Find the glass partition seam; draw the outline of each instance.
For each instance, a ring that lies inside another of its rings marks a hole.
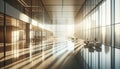
[[[115,24],[114,26],[115,22],[115,0],[111,0],[111,15],[112,13],[111,18],[111,22],[113,23],[110,23],[114,25],[110,26],[113,28],[111,28],[112,30],[112,40],[111,53],[111,69],[115,69]]]
[[[6,58],[6,0],[4,0],[4,68],[6,64],[6,60],[5,62]]]

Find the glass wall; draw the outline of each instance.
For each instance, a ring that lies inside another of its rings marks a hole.
[[[5,25],[4,20],[4,13],[3,15],[4,9],[4,2],[1,1],[3,0],[0,0],[0,68],[4,66],[4,60],[5,54],[4,49],[5,45],[4,47],[5,44],[4,37],[5,32],[4,31],[5,26],[4,23]]]
[[[34,0],[36,1],[30,0],[6,0],[6,2],[3,1],[5,0],[0,0],[0,69],[3,68],[10,68],[15,69],[25,67],[23,66],[31,63],[31,65],[33,61],[31,60],[35,59],[34,60],[38,59],[40,63],[40,60],[43,60],[38,58],[42,57],[40,56],[42,52],[44,52],[43,48],[46,46],[46,50],[52,48],[52,44],[50,45],[47,44],[53,43],[52,42],[51,38],[53,37],[53,32],[49,31],[49,30],[44,28],[43,25],[46,20],[46,22],[50,22],[48,18],[48,17],[43,15],[43,10],[44,10],[41,4],[41,1],[39,0]],[[44,45],[42,44],[43,40],[45,42]],[[47,15],[45,11],[44,14],[46,14]],[[44,18],[45,20],[44,22],[43,20]],[[23,64],[20,64],[21,63]]]
[[[116,44],[115,42],[116,45],[115,46],[119,48],[120,48],[120,46],[119,39],[120,41],[119,34],[120,36],[119,31],[120,18],[120,9],[117,7],[120,7],[120,1],[119,0],[115,0],[115,36],[116,42],[115,40]],[[117,8],[118,8],[118,9],[117,10]]]
[[[75,37],[78,38],[85,40],[85,41],[88,40],[90,41],[90,45],[92,46],[88,47],[88,49],[82,49],[85,50],[80,53],[84,54],[82,56],[85,62],[83,64],[85,63],[84,68],[85,69],[119,69],[120,67],[119,65],[120,61],[120,54],[119,56],[120,50],[120,37],[119,39],[120,34],[119,32],[120,27],[119,22],[120,24],[120,8],[119,10],[120,5],[120,1],[118,0],[86,0],[86,1],[82,8],[81,7],[82,12],[81,10],[78,15],[78,16],[76,16],[77,27],[80,29],[79,37]],[[98,43],[98,48],[95,47],[94,44],[96,38]],[[81,14],[83,15],[79,16]],[[85,66],[89,65],[88,66],[88,67]],[[76,33],[78,32],[77,30]],[[79,28],[78,26],[79,24]],[[114,42],[115,40],[115,44]]]
[[[4,66],[4,53],[5,55],[4,48],[4,16],[1,12],[0,14],[0,67]]]
[[[115,6],[115,26],[113,25],[115,28],[115,47],[118,49],[115,49],[115,69],[119,69],[120,67],[119,62],[120,64],[120,7],[119,9],[120,5],[120,0],[115,0],[115,4],[114,2]]]

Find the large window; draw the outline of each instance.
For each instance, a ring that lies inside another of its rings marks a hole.
[[[120,5],[120,0],[114,0],[115,2],[115,23],[114,24],[116,25],[112,25],[115,27],[115,69],[120,69],[120,64],[119,66],[120,62],[120,54],[119,56],[120,52],[120,7],[119,9]]]
[[[115,0],[115,41],[115,47],[120,48],[120,42],[119,44],[120,38],[119,39],[120,33],[119,29],[120,30],[119,26],[120,28],[120,25],[118,24],[116,24],[116,23],[120,23],[120,7],[119,9],[120,5],[120,0]]]
[[[119,38],[120,32],[120,24],[116,24],[118,25],[115,25],[115,47],[120,48],[120,36]]]
[[[102,50],[103,51],[98,54],[96,51],[98,51],[97,49],[93,47],[94,50],[97,50],[93,52],[95,53],[89,53],[92,55],[91,59],[93,60],[89,62],[93,63],[91,64],[93,65],[88,64],[92,69],[96,68],[95,69],[99,68],[97,67],[100,66],[100,69],[104,69],[105,68],[110,69],[111,63],[110,64],[111,60],[111,53],[110,46],[112,45],[111,42],[111,32],[112,34],[111,25],[111,1],[109,0],[104,0],[97,6],[95,5],[99,4],[97,3],[101,1],[99,0],[100,1],[94,0],[90,2],[92,10],[94,7],[95,6],[97,7],[83,19],[82,20],[84,21],[80,22],[83,24],[79,24],[84,28],[82,28],[83,32],[82,33],[80,33],[84,35],[81,37],[85,37],[82,39],[87,40],[84,38],[89,38],[91,39],[89,40],[94,42],[96,37],[97,41],[98,39],[98,43],[102,44],[101,45],[100,47],[103,47]],[[84,59],[86,59],[85,61],[87,62],[88,61],[84,56]],[[87,57],[88,54],[83,54]],[[89,0],[88,1],[87,3],[90,4],[88,3],[89,1]],[[90,37],[89,35],[90,32]],[[86,66],[85,68],[87,69]],[[86,50],[85,52],[87,52]],[[88,24],[89,23],[91,24]]]
[[[120,0],[115,0],[115,23],[120,23]]]

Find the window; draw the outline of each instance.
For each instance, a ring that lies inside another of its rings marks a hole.
[[[105,45],[107,46],[111,46],[112,45],[111,42],[111,26],[106,26],[106,38]]]
[[[115,0],[115,23],[120,23],[120,0]]]
[[[110,1],[112,0],[106,0],[106,19],[105,19],[106,21],[106,25],[111,25],[111,2]]]

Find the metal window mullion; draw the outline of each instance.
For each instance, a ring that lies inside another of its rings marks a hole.
[[[112,40],[111,53],[111,69],[115,69],[115,0],[111,0],[111,25],[112,29],[111,27],[112,33]]]

